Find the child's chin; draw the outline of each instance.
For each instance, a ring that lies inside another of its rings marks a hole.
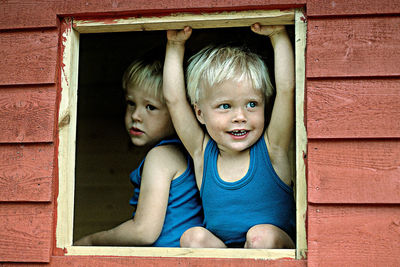
[[[148,142],[145,140],[136,138],[132,137],[134,138],[131,138],[131,141],[133,145],[138,146],[144,146],[148,145]]]

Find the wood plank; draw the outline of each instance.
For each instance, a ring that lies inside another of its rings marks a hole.
[[[307,129],[309,138],[368,138],[383,137],[387,138],[396,137],[400,137],[400,79],[347,79],[343,80],[335,79],[330,80],[308,80],[307,85]]]
[[[310,140],[308,146],[308,201],[315,203],[400,203],[400,139],[395,140],[351,140],[329,141],[322,141]]]
[[[396,16],[383,16],[381,17],[328,18],[322,19],[308,19],[307,58],[307,77],[332,77],[371,76],[400,76],[400,40],[400,17]]]
[[[305,102],[305,58],[306,40],[307,24],[305,19],[304,10],[298,8],[295,13],[295,53],[296,57],[295,62],[296,72],[296,87],[295,106],[296,110],[295,127],[295,147],[296,161],[295,168],[293,171],[296,175],[295,187],[296,193],[296,258],[301,259],[306,258],[307,247],[306,228],[307,192],[306,169],[306,164],[304,156],[307,152],[307,134],[305,126],[305,110],[304,106]]]
[[[347,206],[330,205],[328,206],[310,205],[308,211],[308,219],[309,223],[308,230],[308,242],[309,246],[308,257],[308,266],[312,267],[317,266],[400,266],[400,261],[399,257],[400,253],[399,239],[400,240],[400,205],[378,206],[355,206],[351,205]]]
[[[246,0],[238,2],[232,1],[219,1],[205,0],[207,1],[169,0],[162,1],[156,0],[142,1],[138,0],[128,1],[118,1],[120,2],[101,0],[69,0],[65,1],[59,0],[26,0],[24,1],[7,1],[1,5],[0,12],[0,29],[17,29],[43,27],[57,27],[57,21],[56,15],[70,15],[75,16],[77,15],[86,16],[95,14],[100,15],[118,15],[125,14],[135,15],[158,14],[169,12],[201,12],[208,11],[245,10],[283,8],[283,9],[297,7],[305,4],[307,0]]]
[[[295,259],[295,249],[245,249],[233,248],[229,249],[199,248],[180,248],[172,247],[168,248],[152,247],[113,247],[99,246],[95,247],[83,246],[67,246],[65,249],[66,255],[70,256],[74,255],[87,256],[125,256],[148,257],[160,257],[169,258],[173,257],[204,258],[222,258],[239,259],[237,258],[246,259],[267,259],[271,260],[286,259]]]
[[[52,142],[54,139],[56,97],[56,85],[50,86],[30,87],[6,88],[0,88],[0,142],[6,143],[9,142]]]
[[[56,72],[58,45],[58,35],[59,33],[57,29],[50,29],[52,30],[32,31],[1,32],[0,35],[0,85],[30,84],[47,83],[54,83],[56,80]]]
[[[54,148],[53,144],[45,144],[23,145],[14,144],[12,145],[0,145],[0,201],[30,201],[34,202],[41,201],[52,201],[52,190],[53,170]]]
[[[0,29],[19,29],[23,28],[44,27],[57,27],[57,19],[55,10],[56,6],[61,4],[61,1],[55,0],[31,0],[17,1],[2,1],[0,9]]]
[[[124,15],[135,15],[145,16],[149,14],[163,14],[174,12],[196,12],[200,13],[207,12],[232,11],[263,9],[284,9],[298,7],[306,4],[306,0],[245,0],[237,1],[223,0],[219,1],[209,0],[196,1],[190,0],[163,0],[165,1],[153,0],[143,1],[139,0],[127,1],[119,1],[119,2],[104,0],[65,0],[60,8],[58,8],[58,14],[74,14],[75,17],[80,14],[84,16],[90,14],[97,13],[111,15],[115,15],[119,12],[123,12]]]
[[[53,212],[53,208],[52,204],[29,204],[1,203],[0,208],[0,262],[49,262],[50,258],[51,246]]]
[[[256,267],[260,266],[267,267],[303,267],[307,266],[307,261],[303,260],[291,260],[287,259],[275,260],[236,259],[210,259],[188,258],[159,258],[155,257],[151,258],[145,257],[108,257],[104,256],[100,257],[86,256],[52,256],[49,264],[35,264],[35,266],[52,266],[61,267],[65,266],[67,267],[90,266],[108,267],[117,266],[121,267],[130,266],[152,267],[159,266],[163,267],[166,266],[180,266],[184,267],[195,266],[219,266],[223,267],[226,266],[232,267],[236,266],[245,267],[249,266]],[[20,266],[17,264],[9,263],[5,263],[1,266],[5,267]]]
[[[111,15],[132,14],[130,15],[157,14],[174,11],[175,12],[179,11],[183,12],[194,11],[198,12],[203,11],[246,10],[251,9],[291,8],[305,4],[307,0],[271,0],[267,1],[257,0],[247,0],[238,2],[230,1],[187,1],[183,0],[179,1],[170,0],[162,1],[157,0],[143,1],[122,1],[122,2],[94,0],[90,1],[84,0],[69,0],[65,1],[57,0],[27,0],[23,1],[7,1],[1,4],[0,29],[18,29],[42,27],[57,27],[57,15],[75,15],[79,14],[82,16],[92,15],[95,13],[102,15],[106,14]]]
[[[366,14],[370,15],[383,14],[400,14],[400,2],[396,0],[382,0],[378,1],[374,0],[334,0],[336,1],[328,0],[307,0],[307,17],[318,16],[348,15],[361,15]]]
[[[108,20],[100,20],[96,19],[88,20],[74,20],[74,29],[81,33],[121,32],[134,31],[148,31],[174,29],[181,29],[186,26],[190,26],[194,29],[213,28],[240,27],[248,27],[257,22],[267,25],[289,25],[294,24],[294,10],[287,10],[283,11],[277,10],[269,10],[265,11],[253,11],[208,13],[200,14],[172,14],[168,16],[158,17],[136,17]]]

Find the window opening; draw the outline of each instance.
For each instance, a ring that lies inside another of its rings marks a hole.
[[[143,149],[131,145],[125,130],[124,122],[125,102],[121,85],[122,74],[133,60],[157,46],[166,47],[166,32],[158,27],[171,28],[166,25],[156,27],[156,31],[129,31],[138,26],[134,23],[126,25],[116,32],[108,27],[94,26],[82,20],[72,29],[72,21],[67,19],[66,24],[63,61],[65,65],[62,71],[62,101],[60,105],[59,125],[60,131],[59,163],[60,167],[59,199],[57,227],[57,247],[66,247],[69,255],[112,255],[163,256],[222,257],[263,258],[303,257],[306,248],[305,233],[299,234],[299,228],[302,233],[306,222],[297,215],[297,250],[233,250],[175,249],[128,247],[130,248],[82,247],[72,247],[72,242],[85,235],[114,227],[131,216],[133,209],[128,202],[134,190],[129,180],[129,173],[135,169],[145,155]],[[273,79],[273,50],[267,37],[255,34],[250,31],[249,26],[237,25],[227,28],[213,28],[221,22],[205,21],[202,29],[195,29],[187,43],[185,55],[189,56],[210,43],[243,42],[267,59],[268,66]],[[292,165],[297,174],[295,181],[297,213],[305,213],[305,204],[299,204],[299,193],[301,201],[305,202],[305,184],[299,180],[299,170],[304,173],[304,163],[299,162],[299,152],[305,152],[305,133],[303,120],[299,121],[298,115],[302,115],[301,107],[304,100],[304,94],[297,94],[304,89],[304,43],[299,45],[295,40],[305,41],[305,23],[298,26],[292,25],[286,26],[295,51],[297,76],[303,75],[303,77],[296,77],[296,125],[296,137],[293,142]],[[301,12],[296,12],[296,21],[300,21]],[[240,23],[247,25],[252,24],[245,19]],[[152,27],[151,20],[143,28]],[[94,34],[88,34],[84,32],[103,32]]]

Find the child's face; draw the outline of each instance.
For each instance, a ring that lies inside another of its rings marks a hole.
[[[125,125],[129,135],[133,144],[138,146],[151,145],[156,143],[164,138],[172,135],[175,133],[169,113],[165,104],[161,102],[158,98],[150,94],[145,90],[144,90],[139,87],[128,87],[126,94],[126,101],[127,105],[125,117]]]
[[[254,144],[260,137],[263,133],[264,125],[264,96],[261,90],[255,90],[250,82],[246,80],[240,82],[233,80],[228,80],[213,88],[208,88],[204,89],[201,99],[195,107],[196,115],[199,121],[206,126],[208,133],[213,140],[217,143],[220,150],[225,151],[237,152],[245,150]]]

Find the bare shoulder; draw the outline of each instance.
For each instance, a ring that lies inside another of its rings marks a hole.
[[[187,168],[187,160],[185,151],[183,147],[175,144],[168,144],[166,145],[158,146],[151,149],[148,153],[146,157],[145,163],[145,167],[150,167],[152,171],[156,169],[158,170],[172,175],[172,178],[175,178],[182,174]]]

